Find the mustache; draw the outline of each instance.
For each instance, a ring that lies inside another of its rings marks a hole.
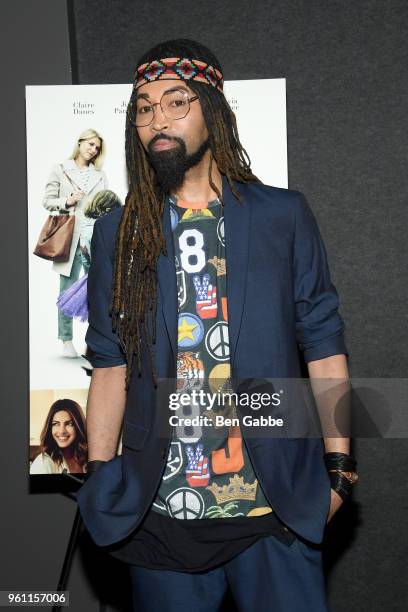
[[[156,134],[150,141],[148,144],[148,150],[151,151],[155,143],[160,140],[167,140],[171,142],[177,142],[182,145],[185,145],[184,140],[178,137],[169,137],[168,135],[164,134]]]

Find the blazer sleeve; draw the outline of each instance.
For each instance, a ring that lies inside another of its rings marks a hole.
[[[60,197],[61,180],[62,180],[58,165],[55,165],[52,170],[47,181],[43,201],[43,207],[50,211],[57,211],[62,210],[67,211],[70,209],[66,207],[67,200],[67,196]]]
[[[91,241],[91,260],[87,283],[88,301],[88,327],[85,338],[86,343],[93,353],[88,359],[94,368],[102,368],[126,365],[126,360],[117,335],[112,329],[112,320],[109,312],[112,287],[113,265],[105,244],[98,219],[94,225],[94,229]]]
[[[296,336],[299,347],[303,354],[306,362],[317,360],[337,354],[348,354],[344,336],[344,322],[338,311],[339,305],[339,298],[336,289],[331,280],[327,259],[327,253],[317,223],[305,197],[302,193],[298,192],[295,217],[294,260],[294,282],[296,321]]]

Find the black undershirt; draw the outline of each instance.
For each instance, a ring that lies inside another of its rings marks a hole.
[[[210,570],[229,561],[262,537],[273,536],[289,547],[296,538],[295,534],[284,525],[274,511],[268,514],[256,517],[240,517],[196,520],[171,518],[150,510],[141,524],[128,539],[115,548],[110,548],[109,553],[114,557],[124,562],[150,569],[181,571],[192,573]]]

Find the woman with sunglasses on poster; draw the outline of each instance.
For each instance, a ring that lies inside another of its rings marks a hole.
[[[50,407],[40,438],[40,451],[30,466],[30,474],[52,474],[73,473],[84,473],[87,459],[87,445],[85,431],[85,421],[80,404],[70,399],[61,399],[54,402]]]
[[[68,262],[53,262],[53,270],[59,274],[60,278],[59,294],[69,288],[79,277],[83,263],[81,255],[80,242],[81,227],[84,219],[84,211],[90,201],[99,191],[107,189],[107,177],[102,167],[106,151],[106,145],[100,134],[93,129],[87,129],[80,134],[76,143],[71,157],[62,163],[55,164],[46,184],[43,205],[48,211],[58,211],[63,214],[67,214],[74,210],[75,218],[75,224]],[[58,338],[63,342],[62,357],[77,358],[78,354],[73,344],[73,318],[58,310]]]

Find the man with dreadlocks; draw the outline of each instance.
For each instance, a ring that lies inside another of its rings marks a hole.
[[[236,399],[223,406],[205,401],[211,393],[237,390],[234,380],[300,379],[299,347],[312,379],[347,378],[346,349],[336,290],[330,280],[325,249],[311,210],[301,192],[263,185],[251,171],[250,161],[239,140],[235,117],[224,95],[222,67],[208,48],[184,38],[155,46],[138,61],[127,117],[126,150],[129,190],[124,208],[96,221],[92,242],[92,262],[88,280],[89,324],[86,340],[93,352],[93,372],[87,407],[89,458],[87,480],[77,495],[82,517],[95,543],[129,565],[135,608],[139,611],[221,610],[228,592],[242,611],[259,610],[322,612],[327,610],[320,546],[326,523],[345,500],[356,477],[354,460],[349,454],[349,438],[282,437],[254,435],[238,416]],[[190,393],[189,406],[172,406],[170,401],[186,392]],[[122,454],[116,454],[122,424]],[[272,395],[279,405],[281,391]]]

